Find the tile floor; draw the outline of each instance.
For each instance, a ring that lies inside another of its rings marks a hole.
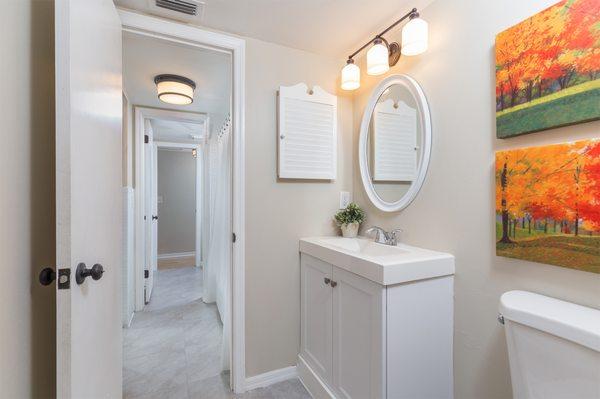
[[[286,381],[264,388],[253,390],[241,395],[233,395],[228,388],[229,373],[220,371],[220,359],[222,327],[215,304],[203,304],[201,299],[202,291],[202,272],[200,268],[189,267],[172,269],[159,270],[156,277],[154,289],[150,302],[142,312],[137,312],[130,328],[124,330],[124,353],[123,390],[125,399],[226,399],[237,398],[260,399],[310,399],[310,395],[297,379]]]

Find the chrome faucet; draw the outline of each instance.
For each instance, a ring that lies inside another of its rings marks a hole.
[[[388,232],[381,228],[377,226],[372,226],[364,232],[367,234],[374,234],[374,238],[375,242],[387,245],[396,246],[398,243],[398,233],[400,233],[404,230],[400,229],[395,229],[389,232]]]

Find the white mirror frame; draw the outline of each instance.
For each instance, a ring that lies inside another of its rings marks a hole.
[[[423,184],[426,176],[431,154],[432,134],[430,110],[424,93],[417,81],[407,75],[400,74],[390,76],[380,82],[374,89],[364,112],[360,129],[359,146],[359,163],[363,186],[371,202],[379,209],[386,212],[400,211],[405,208],[415,199]],[[411,93],[417,105],[417,114],[420,121],[422,140],[420,151],[420,158],[417,175],[410,188],[398,201],[392,202],[384,201],[376,192],[369,172],[367,152],[368,148],[369,126],[372,115],[380,97],[386,89],[396,84],[402,85]]]

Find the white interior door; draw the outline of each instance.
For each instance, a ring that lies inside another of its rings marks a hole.
[[[55,0],[56,165],[56,235],[58,276],[57,287],[57,398],[120,398],[122,394],[122,340],[121,317],[122,225],[121,172],[122,81],[121,24],[112,0]],[[96,264],[101,264],[105,272],[97,274],[98,280],[87,277],[81,285],[76,282],[76,268],[82,262],[89,268]]]
[[[158,163],[158,148],[156,144],[152,144],[152,175],[151,196],[152,216],[153,214],[152,223],[152,231],[151,254],[152,273],[157,271],[158,233],[158,200],[157,191]],[[153,282],[154,275],[152,279]]]
[[[145,237],[145,241],[144,281],[144,299],[145,303],[149,303],[153,288],[154,272],[156,269],[156,244],[157,220],[158,216],[156,212],[156,198],[154,198],[156,177],[155,171],[156,169],[156,153],[150,121],[147,118],[144,122],[145,125],[144,130],[145,137],[144,152],[144,169],[145,167],[144,180]]]

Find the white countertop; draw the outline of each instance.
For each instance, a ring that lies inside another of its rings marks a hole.
[[[403,244],[392,246],[376,243],[371,239],[362,237],[352,238],[334,237],[312,237],[299,239],[299,251],[383,285],[390,285],[419,280],[444,276],[453,275],[455,270],[454,256],[446,253],[428,250]]]

